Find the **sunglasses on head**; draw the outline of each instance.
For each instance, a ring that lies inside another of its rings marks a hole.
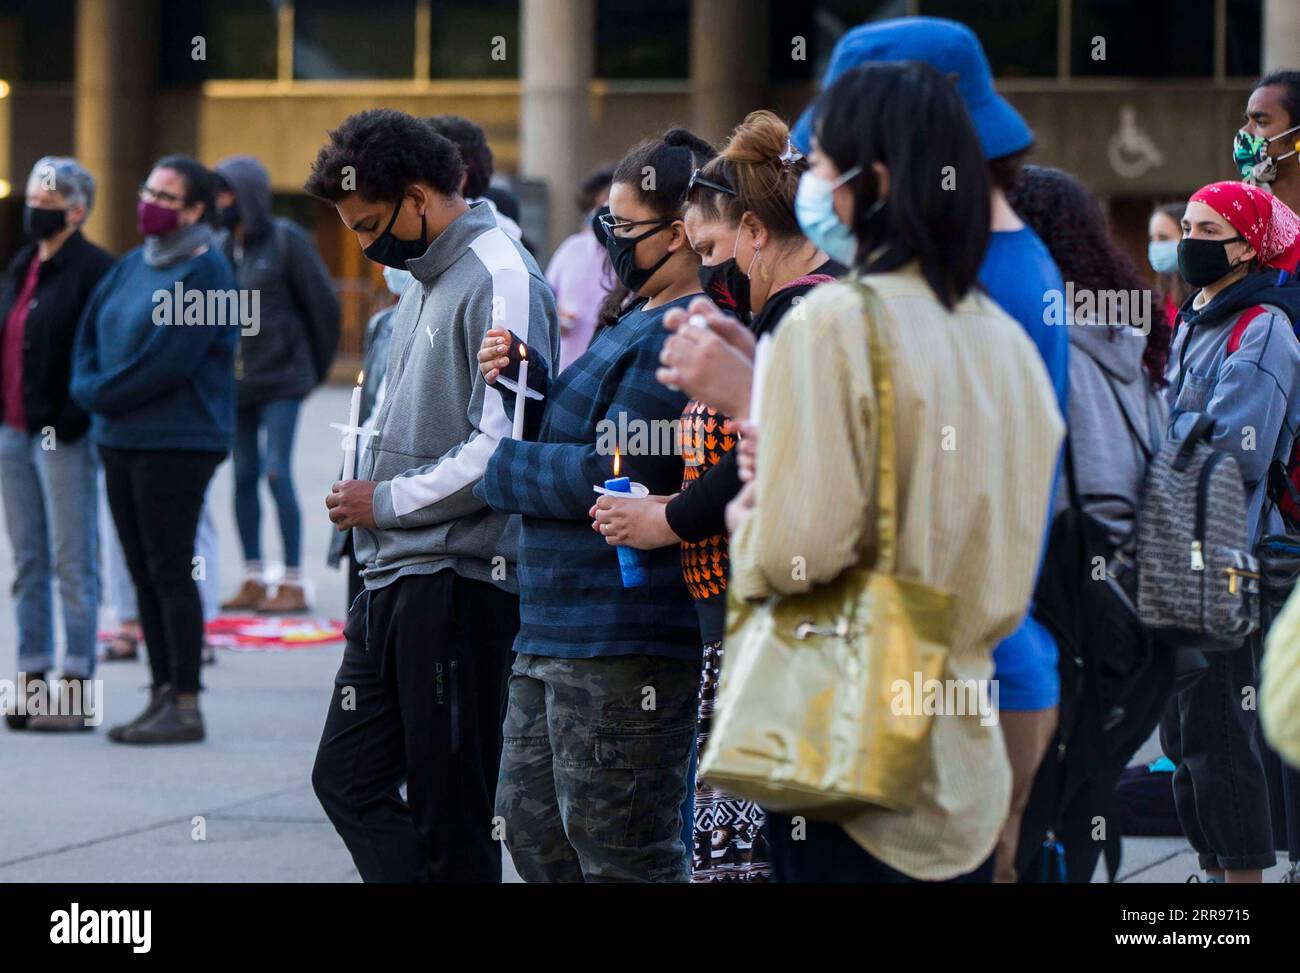
[[[686,189],[686,193],[688,197],[697,186],[735,197],[738,195],[735,189],[722,183],[710,179],[702,175],[702,169],[696,168],[689,179]]]

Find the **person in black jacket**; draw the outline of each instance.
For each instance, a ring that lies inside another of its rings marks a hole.
[[[221,606],[226,611],[296,612],[308,609],[300,578],[301,535],[300,510],[292,479],[292,450],[300,401],[325,378],[339,343],[340,304],[328,271],[305,234],[293,222],[271,216],[271,187],[266,169],[252,156],[235,156],[217,164],[215,171],[223,184],[217,198],[219,223],[228,231],[219,245],[235,269],[239,289],[259,292],[260,310],[259,325],[241,336],[237,361],[237,418],[234,450],[235,512],[245,559],[245,578],[238,592]],[[275,501],[284,551],[285,574],[272,597],[264,580],[260,539],[259,484],[264,474]]]
[[[89,418],[68,395],[76,326],[89,296],[114,261],[108,253],[85,239],[80,230],[94,205],[95,183],[90,174],[72,158],[46,157],[37,162],[27,184],[24,226],[28,240],[9,264],[0,285],[0,487],[15,564],[15,601],[20,679],[43,682],[54,665],[53,580],[58,581],[66,648],[61,670],[64,680],[81,680],[82,701],[94,675],[99,595],[97,513],[98,460],[87,434]],[[13,729],[53,730],[90,728],[86,718],[64,712],[37,716],[5,714]]]

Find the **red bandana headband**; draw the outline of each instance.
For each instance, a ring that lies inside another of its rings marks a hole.
[[[1189,200],[1206,204],[1227,221],[1256,252],[1261,264],[1294,273],[1300,260],[1300,218],[1286,204],[1264,190],[1238,182],[1224,181],[1210,184],[1195,192]]]

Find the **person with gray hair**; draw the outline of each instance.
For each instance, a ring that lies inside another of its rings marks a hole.
[[[79,713],[58,705],[5,713],[10,729],[67,730],[91,728],[90,709],[100,703],[92,697],[99,595],[97,512],[98,459],[87,434],[90,418],[69,396],[75,330],[90,294],[114,262],[112,256],[83,237],[81,230],[94,204],[95,180],[75,159],[49,156],[37,161],[27,182],[23,224],[27,239],[0,276],[0,481],[5,519],[14,556],[19,685],[27,702],[57,685],[67,700],[80,700]],[[55,662],[52,584],[57,581],[63,617],[65,648],[59,684],[46,682]]]

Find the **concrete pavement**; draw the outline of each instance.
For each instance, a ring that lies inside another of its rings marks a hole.
[[[197,745],[141,749],[110,744],[102,732],[67,735],[15,734],[0,725],[0,881],[111,882],[174,881],[229,882],[326,882],[358,880],[352,861],[310,791],[310,770],[342,645],[335,644],[280,653],[219,652],[219,664],[205,668],[203,705],[209,740]],[[317,615],[344,617],[345,578],[323,565],[330,529],[322,500],[337,472],[340,456],[338,436],[328,423],[346,419],[348,389],[323,388],[308,398],[301,415],[294,470],[304,518],[304,570]],[[1182,882],[1197,869],[1195,856],[1184,840],[1171,838],[1126,840],[1122,880],[1140,882]],[[103,666],[105,726],[128,719],[144,706],[148,673],[144,661]],[[232,514],[230,463],[219,470],[210,495],[219,531],[223,591],[229,593],[240,580],[241,558]],[[0,671],[8,677],[15,668],[16,652],[11,598],[13,562],[4,531],[0,531]],[[263,543],[270,559],[281,552],[270,496],[264,495]],[[1274,882],[1284,869],[1278,865],[1267,877]],[[1159,753],[1153,741],[1144,752]],[[507,878],[517,880],[507,862]]]

